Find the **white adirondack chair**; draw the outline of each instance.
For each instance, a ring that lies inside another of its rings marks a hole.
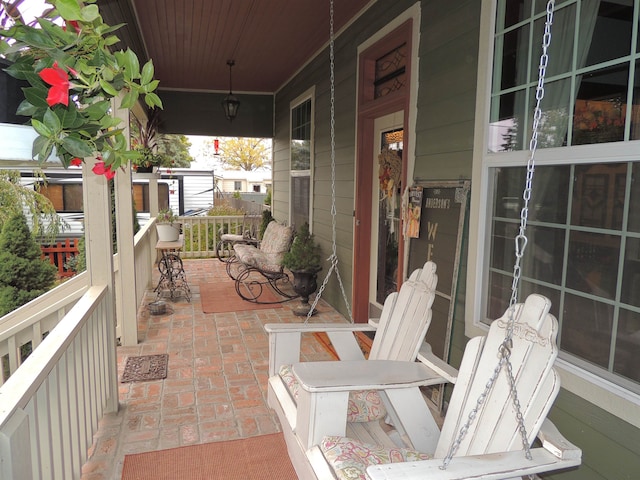
[[[553,367],[556,356],[557,320],[549,313],[550,301],[539,295],[530,295],[524,305],[517,305],[510,358],[528,446],[538,437],[542,445],[531,449],[532,459],[526,459],[507,374],[501,369],[489,393],[484,391],[488,382],[495,373],[499,358],[499,348],[505,337],[508,313],[493,323],[487,337],[476,337],[468,342],[443,425],[439,430],[419,389],[423,385],[442,382],[442,377],[426,365],[425,358],[420,356],[421,362],[375,361],[340,362],[339,368],[330,368],[322,362],[297,363],[291,368],[300,385],[299,413],[304,403],[307,419],[298,414],[296,435],[306,437],[297,444],[311,446],[291,456],[297,471],[306,473],[300,478],[399,479],[495,479],[512,478],[580,465],[581,450],[566,440],[546,418],[560,387],[559,378]],[[388,412],[406,444],[393,446],[368,444],[346,437],[345,410],[350,389],[379,389],[389,405]],[[458,445],[447,468],[441,468],[454,442]],[[470,413],[475,410],[474,421],[468,424]],[[464,437],[458,436],[461,429],[468,430]]]
[[[340,360],[323,362],[328,368],[354,360],[365,364],[380,359],[414,361],[422,345],[431,320],[431,307],[435,297],[435,288],[437,283],[436,266],[433,262],[427,262],[421,269],[417,269],[401,287],[400,291],[390,294],[385,301],[380,318],[367,324],[266,324],[265,328],[269,335],[270,344],[269,357],[269,381],[268,396],[269,404],[278,414],[291,457],[303,455],[306,449],[312,445],[308,440],[314,436],[304,428],[309,424],[297,425],[298,418],[308,418],[309,405],[304,394],[292,381],[293,377],[289,366],[300,361],[300,342],[302,333],[326,332]],[[349,431],[373,441],[382,437],[382,428],[380,420],[386,413],[378,393],[362,389],[345,398],[344,421],[350,425]],[[374,331],[375,335],[369,355],[366,361],[354,334],[360,331]],[[312,478],[306,466],[297,473],[302,478]],[[365,410],[365,415],[354,414],[354,404],[357,410]],[[305,465],[301,457],[294,465]],[[351,413],[347,414],[347,402],[351,407]],[[443,362],[443,369],[449,367]],[[297,396],[302,393],[302,400]]]

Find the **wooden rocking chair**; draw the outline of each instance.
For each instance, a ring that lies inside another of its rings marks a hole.
[[[557,320],[549,313],[550,301],[539,295],[530,295],[525,303],[515,306],[512,343],[501,370],[498,364],[509,319],[508,313],[492,323],[487,337],[476,337],[468,342],[442,428],[438,428],[419,388],[423,385],[440,383],[444,380],[424,362],[369,361],[297,363],[292,366],[292,372],[300,386],[294,437],[300,450],[290,456],[301,478],[398,479],[495,479],[512,478],[576,466],[581,463],[581,450],[566,440],[546,418],[561,385],[553,366],[556,356]],[[349,391],[362,389],[380,389],[396,433],[390,441],[372,442],[352,437],[345,420]],[[504,367],[512,368],[514,382],[512,386]],[[537,436],[541,446],[530,448]],[[520,408],[515,408],[514,391]],[[515,413],[520,410],[522,418],[521,422]],[[529,450],[531,459],[524,454]]]
[[[306,449],[300,445],[300,439],[314,435],[306,430],[305,422],[297,426],[298,418],[308,418],[309,404],[305,403],[306,397],[297,385],[290,366],[300,360],[300,342],[302,333],[323,332],[327,334],[340,361],[323,362],[328,368],[353,361],[364,363],[373,363],[378,359],[414,361],[423,343],[431,318],[431,307],[434,300],[437,281],[436,266],[433,262],[427,262],[422,269],[417,269],[401,287],[400,291],[390,294],[385,301],[380,318],[364,324],[268,324],[264,327],[269,334],[269,381],[268,396],[269,404],[278,414],[291,457],[303,456]],[[344,423],[349,425],[349,430],[373,441],[383,435],[385,409],[378,394],[364,388],[348,396],[349,411],[342,412]],[[356,340],[355,332],[376,332],[368,359],[364,361],[364,355]],[[295,466],[300,478],[313,478],[306,467],[299,470],[304,461],[301,457]],[[443,368],[451,370],[443,361]],[[308,445],[306,439],[303,444]]]

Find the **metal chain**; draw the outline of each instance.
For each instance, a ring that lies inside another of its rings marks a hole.
[[[328,260],[332,263],[313,301],[306,318],[305,323],[311,318],[333,271],[335,271],[339,285],[348,313],[350,321],[353,322],[352,312],[350,306],[338,268],[337,243],[336,235],[337,225],[336,217],[337,213],[336,205],[335,166],[335,73],[334,62],[335,58],[334,49],[334,1],[330,0],[330,89],[330,113],[331,169],[331,204],[332,232],[332,253]]]
[[[544,83],[548,61],[548,50],[551,39],[551,30],[555,1],[549,0],[547,4],[545,28],[542,43],[542,53],[540,59],[538,81],[536,89],[536,104],[534,110],[532,132],[529,148],[525,186],[523,192],[524,205],[521,211],[519,232],[515,239],[515,260],[513,272],[512,291],[509,306],[509,319],[505,334],[505,338],[499,348],[500,358],[483,391],[478,398],[475,406],[470,412],[466,422],[461,428],[444,459],[440,469],[446,469],[458,449],[495,383],[501,370],[506,366],[512,400],[516,413],[516,417],[526,459],[532,459],[525,423],[517,393],[516,383],[510,359],[513,333],[515,324],[515,310],[521,273],[521,268],[520,264],[527,244],[526,229],[528,218],[528,207],[531,196],[532,186],[535,167],[535,154],[537,147],[539,125],[542,114],[540,105],[544,95]]]

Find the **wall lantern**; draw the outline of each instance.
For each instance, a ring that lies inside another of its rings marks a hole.
[[[232,68],[235,64],[234,60],[228,60],[226,65],[229,65],[229,93],[224,99],[221,103],[225,113],[226,118],[231,122],[237,115],[238,110],[240,105],[240,101],[233,95],[232,90],[232,77],[231,72]]]

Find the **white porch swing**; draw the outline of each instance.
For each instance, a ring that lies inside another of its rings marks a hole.
[[[300,478],[331,479],[506,479],[577,466],[581,463],[581,450],[566,440],[546,417],[560,389],[559,377],[553,367],[557,355],[556,338],[558,327],[556,319],[549,313],[550,301],[541,295],[531,295],[522,303],[517,303],[521,261],[527,241],[526,232],[529,199],[531,194],[539,125],[555,0],[548,0],[529,156],[519,232],[515,240],[516,254],[509,307],[503,316],[493,322],[486,337],[475,337],[468,342],[457,376],[449,366],[425,360],[418,362],[372,360],[295,363],[290,369],[299,387],[297,409],[287,414],[286,404],[291,402],[291,393],[286,389],[270,390],[270,402],[277,411],[284,430],[291,432],[292,438],[288,440],[289,455]],[[347,427],[347,409],[349,392],[366,390],[378,390],[387,412],[384,438],[357,438],[358,433]],[[443,426],[439,428],[420,391],[421,386],[448,382],[455,383]],[[270,360],[271,385],[278,375],[277,357]],[[330,47],[331,59],[331,86],[333,95],[333,31],[331,27]],[[332,269],[337,269],[334,226]],[[333,28],[333,1],[331,0],[331,24]],[[333,132],[333,107],[332,103],[331,122]],[[332,160],[334,147],[332,135]]]

